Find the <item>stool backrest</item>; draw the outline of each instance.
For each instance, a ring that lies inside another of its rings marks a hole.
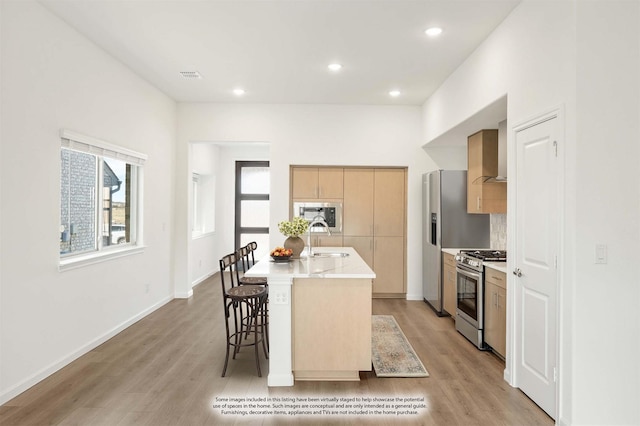
[[[237,268],[237,264],[238,260],[236,252],[223,256],[219,261],[220,269],[220,278],[222,286],[223,293],[226,293],[227,290],[238,285],[239,280]]]

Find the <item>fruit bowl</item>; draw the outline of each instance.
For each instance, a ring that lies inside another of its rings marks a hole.
[[[288,262],[291,258],[293,251],[290,249],[285,248],[281,247],[277,247],[269,253],[274,262]]]

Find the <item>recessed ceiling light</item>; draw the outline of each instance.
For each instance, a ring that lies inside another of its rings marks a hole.
[[[237,96],[241,96],[245,94],[245,90],[241,88],[237,88],[233,90],[233,93]]]
[[[397,97],[400,96],[401,92],[398,90],[393,90],[389,92],[389,95],[393,97]]]
[[[328,68],[332,71],[339,71],[342,67],[342,65],[338,63],[333,63],[329,65],[328,64]]]
[[[432,37],[440,35],[442,32],[443,31],[442,28],[436,27],[431,27],[425,31],[425,34]]]

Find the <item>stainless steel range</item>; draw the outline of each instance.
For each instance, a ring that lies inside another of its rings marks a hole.
[[[484,339],[483,331],[484,327],[484,261],[501,262],[506,260],[506,251],[496,250],[461,250],[456,257],[457,304],[456,321],[456,329],[480,349],[487,349]]]

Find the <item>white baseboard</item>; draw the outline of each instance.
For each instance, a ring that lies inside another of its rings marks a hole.
[[[189,291],[185,292],[176,292],[174,293],[174,297],[180,299],[187,299],[193,296],[193,291],[191,288]]]
[[[171,301],[173,298],[168,296],[155,304],[115,327],[106,333],[59,360],[39,371],[8,390],[0,394],[0,405],[4,404],[28,389],[92,350],[143,318]]]
[[[212,271],[210,272],[205,274],[193,281],[191,286],[192,288],[196,286],[210,277],[216,274],[219,271]]]
[[[422,301],[423,299],[423,295],[421,294],[407,294],[406,296],[406,300],[417,301]]]

